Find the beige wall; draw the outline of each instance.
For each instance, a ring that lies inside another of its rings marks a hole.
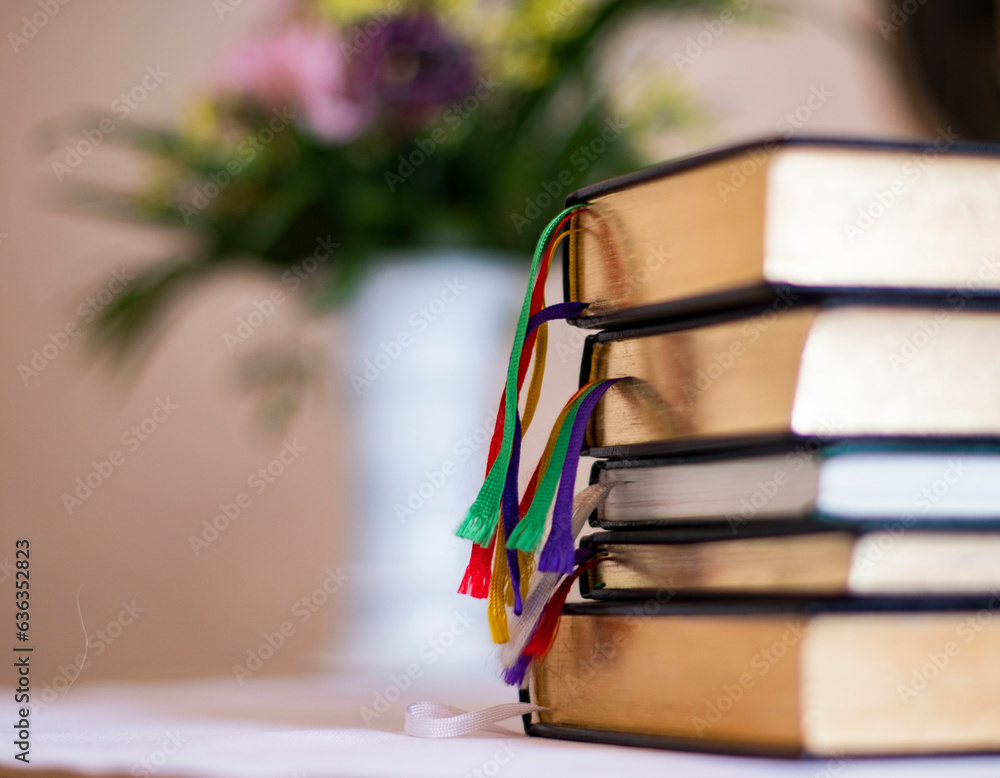
[[[91,636],[90,663],[79,679],[226,674],[286,621],[294,632],[261,672],[311,669],[345,589],[313,614],[293,607],[323,584],[327,569],[341,564],[348,539],[347,505],[334,500],[345,483],[346,433],[326,394],[338,387],[319,387],[308,399],[304,411],[283,434],[270,434],[253,419],[255,405],[235,388],[237,358],[250,349],[296,333],[294,304],[286,304],[242,347],[230,354],[222,336],[278,283],[266,278],[215,283],[186,304],[187,315],[171,330],[142,373],[128,375],[95,367],[79,334],[26,384],[17,370],[69,323],[84,323],[77,304],[109,283],[116,271],[163,250],[161,244],[137,230],[88,219],[60,202],[73,184],[92,178],[120,179],[129,169],[116,155],[92,154],[60,183],[50,163],[65,159],[65,152],[44,156],[39,123],[85,106],[108,110],[119,95],[140,84],[148,66],[167,74],[129,116],[138,121],[168,120],[208,82],[221,47],[246,29],[256,10],[249,1],[221,20],[207,0],[68,3],[15,54],[6,33],[21,29],[21,14],[39,10],[35,2],[4,3],[0,8],[0,100],[4,117],[0,125],[0,312],[0,405],[3,409],[0,460],[0,491],[3,495],[0,565],[14,560],[14,538],[29,537],[32,550],[32,643],[36,648],[36,684],[62,684],[86,644],[76,605]],[[188,539],[242,491],[251,499],[237,520],[196,556]],[[123,463],[83,502],[69,513],[62,497],[116,449]],[[278,456],[286,440],[303,449],[273,483],[246,483],[255,471]],[[176,406],[144,441],[127,432],[167,400]],[[12,578],[0,583],[0,612],[7,614],[4,640],[11,640]],[[118,633],[123,602],[143,611]],[[308,338],[322,354],[329,335],[320,328]]]
[[[95,368],[79,335],[26,385],[17,371],[68,322],[79,323],[78,302],[110,281],[116,269],[156,253],[160,244],[141,232],[91,220],[57,203],[72,184],[90,177],[127,177],[131,168],[115,155],[94,154],[60,183],[41,144],[40,122],[85,105],[107,110],[119,95],[140,83],[149,66],[168,73],[131,116],[140,122],[169,119],[208,82],[220,49],[247,28],[262,5],[245,0],[221,21],[209,0],[69,2],[17,53],[6,39],[38,5],[22,0],[0,5],[0,236],[0,405],[1,565],[14,561],[14,539],[28,536],[32,545],[32,643],[37,647],[36,680],[61,686],[85,643],[76,600],[91,638],[91,660],[80,679],[226,674],[286,621],[294,633],[260,672],[309,670],[328,639],[327,628],[351,593],[350,582],[306,622],[291,611],[297,601],[312,594],[348,555],[351,525],[348,399],[342,382],[313,391],[302,413],[282,436],[270,437],[252,420],[253,405],[235,390],[236,356],[228,353],[222,337],[276,282],[259,278],[222,281],[196,295],[142,372],[130,377]],[[728,29],[682,73],[672,72],[671,55],[702,28],[695,19],[645,37],[646,53],[690,87],[706,104],[707,125],[667,139],[662,153],[675,153],[753,133],[773,132],[782,115],[801,106],[813,87],[826,86],[832,94],[802,130],[911,135],[920,131],[899,98],[882,58],[868,3],[793,2],[803,17],[754,28]],[[242,491],[253,498],[238,520],[196,556],[187,539]],[[83,504],[68,513],[61,496],[117,448],[125,461]],[[305,450],[263,494],[254,495],[246,480],[293,439]],[[132,452],[121,436],[168,398],[178,407]],[[575,360],[550,360],[549,418],[575,382]],[[296,335],[294,305],[285,305],[255,337],[254,346]],[[13,591],[11,577],[0,570],[0,613],[10,613]],[[322,353],[332,334],[322,325],[307,333],[307,341]],[[134,602],[143,612],[119,631],[122,603]],[[577,332],[557,336],[579,347]]]

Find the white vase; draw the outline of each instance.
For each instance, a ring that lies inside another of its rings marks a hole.
[[[491,652],[483,602],[456,593],[471,548],[453,534],[483,480],[487,452],[528,270],[526,261],[476,252],[448,251],[381,256],[347,315],[347,342],[338,344],[348,395],[353,401],[353,431],[343,439],[353,444],[357,477],[355,543],[350,571],[352,592],[345,640],[338,653],[341,664],[403,667],[411,663],[475,667],[480,673]]]

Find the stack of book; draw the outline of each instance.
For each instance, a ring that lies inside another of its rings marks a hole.
[[[574,215],[564,263],[566,300],[590,303],[577,325],[602,330],[587,338],[580,383],[627,376],[601,399],[587,431],[587,453],[598,458],[591,480],[611,488],[590,521],[599,531],[580,540],[603,559],[580,578],[585,602],[566,605],[552,649],[534,665],[523,699],[548,708],[525,718],[528,734],[569,739],[726,751],[826,755],[994,751],[1000,749],[1000,163],[996,149],[967,145],[864,143],[816,139],[763,142],[704,154],[582,190],[568,201],[590,205]]]

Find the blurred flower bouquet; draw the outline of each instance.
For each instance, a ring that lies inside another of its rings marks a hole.
[[[559,209],[566,192],[583,185],[639,166],[631,117],[623,121],[599,87],[599,49],[607,34],[634,11],[654,4],[640,0],[566,0],[562,2],[446,0],[418,3],[396,0],[370,7],[365,0],[304,0],[283,3],[277,19],[226,57],[216,94],[194,107],[181,128],[164,130],[131,126],[123,135],[129,147],[150,154],[154,163],[149,185],[111,201],[121,216],[181,230],[194,239],[184,254],[148,266],[105,312],[97,334],[123,353],[186,284],[218,270],[237,265],[263,267],[285,275],[291,286],[309,288],[314,303],[330,305],[346,297],[369,259],[385,250],[448,246],[495,249],[528,256],[542,223]],[[659,6],[725,6],[721,3],[664,1]]]

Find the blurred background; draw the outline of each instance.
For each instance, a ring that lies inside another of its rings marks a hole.
[[[931,139],[943,131],[988,138],[996,124],[968,106],[996,107],[993,3],[955,3],[944,27],[939,3],[800,0],[778,2],[620,3],[602,21],[599,2],[437,4],[176,0],[150,3],[11,0],[0,7],[0,105],[0,261],[2,398],[0,589],[12,603],[14,540],[31,540],[33,675],[52,702],[74,682],[214,676],[249,678],[368,665],[493,678],[484,602],[456,595],[469,548],[451,534],[479,485],[534,238],[570,190],[646,163],[751,136],[809,134]],[[565,325],[553,325],[543,405],[522,461],[536,459],[559,406],[575,387],[583,335]],[[966,52],[957,63],[918,45],[929,28]],[[558,272],[552,272],[548,300],[561,299]],[[971,78],[979,56],[990,83]]]

